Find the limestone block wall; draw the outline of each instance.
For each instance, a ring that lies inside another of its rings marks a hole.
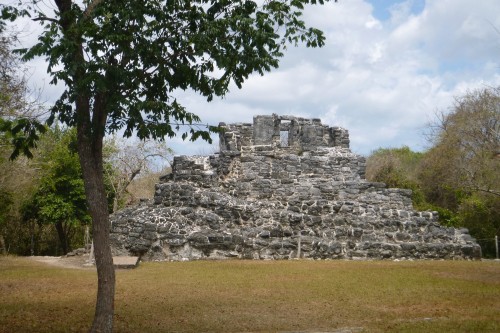
[[[221,122],[220,126],[225,130],[220,135],[219,139],[220,151],[241,151],[243,147],[267,145],[276,148],[290,148],[296,152],[301,152],[315,149],[318,147],[334,147],[349,148],[349,135],[347,130],[339,127],[331,127],[322,124],[320,119],[308,119],[291,116],[279,116],[274,114],[269,116],[255,116],[252,124],[248,123],[226,124]]]
[[[283,188],[270,198],[247,200],[213,189],[195,186],[191,182],[182,182],[158,184],[154,203],[148,206],[125,209],[112,217],[112,237],[115,253],[132,253],[151,260],[178,260],[235,258],[250,259],[289,259],[293,258],[336,259],[359,259],[434,258],[453,259],[478,257],[479,249],[466,230],[441,227],[437,221],[437,215],[432,212],[416,212],[412,210],[408,191],[382,188],[382,184],[367,184],[358,187],[354,183],[338,186],[336,200],[323,199],[312,187],[306,187],[297,192]],[[272,184],[263,182],[261,188],[263,192]],[[360,200],[352,200],[356,191]]]
[[[276,149],[269,145],[243,147],[236,155],[233,151],[222,152],[218,155],[206,156],[175,156],[172,167],[172,174],[165,178],[175,181],[184,180],[216,185],[218,181],[225,181],[250,182],[257,179],[271,179],[288,184],[294,184],[304,182],[313,182],[319,178],[327,178],[338,181],[355,181],[363,179],[365,174],[366,162],[364,157],[352,153],[346,148],[320,148],[302,153],[298,155],[288,148],[282,148]]]
[[[322,125],[320,121],[274,115],[254,117],[254,124],[224,125],[226,129],[221,135],[220,153],[212,156],[179,156],[174,159],[172,173],[156,186],[153,202],[122,210],[111,217],[111,236],[114,254],[131,253],[152,260],[179,260],[232,258],[253,259],[290,259],[294,258],[335,259],[390,259],[433,258],[456,259],[479,258],[481,249],[465,229],[447,228],[439,225],[437,212],[418,212],[413,209],[410,190],[386,188],[385,184],[368,182],[364,179],[365,159],[348,150],[349,139],[347,131]],[[288,130],[288,145],[280,145],[280,132]]]

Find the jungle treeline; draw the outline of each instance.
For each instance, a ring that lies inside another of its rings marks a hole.
[[[430,148],[422,152],[413,151],[407,146],[396,148],[381,148],[371,153],[367,160],[366,176],[368,180],[386,183],[390,187],[407,188],[413,191],[413,204],[416,209],[438,211],[441,224],[458,228],[468,228],[471,234],[481,246],[483,257],[495,257],[495,236],[500,236],[500,88],[485,88],[466,93],[456,98],[453,105],[447,110],[438,112],[434,121],[427,126],[426,133]]]

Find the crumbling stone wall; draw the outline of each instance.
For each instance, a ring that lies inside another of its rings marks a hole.
[[[445,228],[438,223],[436,212],[418,212],[413,210],[410,190],[386,188],[385,184],[368,182],[364,179],[366,159],[349,151],[349,137],[346,129],[324,126],[320,120],[273,115],[254,117],[253,124],[221,124],[225,130],[220,134],[220,154],[202,157],[175,156],[171,175],[164,176],[157,186],[153,202],[122,210],[112,217],[111,238],[115,254],[130,253],[152,260],[179,260],[237,258],[262,259],[320,258],[350,259],[442,258],[451,259],[480,257],[480,248],[466,229]]]
[[[281,116],[274,115],[270,116],[255,116],[253,124],[246,123],[228,124],[220,123],[225,128],[225,132],[220,135],[220,145],[221,151],[241,151],[242,147],[247,147],[263,145],[275,148],[288,148],[295,153],[312,150],[318,147],[336,147],[349,148],[349,135],[347,130],[339,127],[330,127],[326,125],[322,125],[320,119],[308,119],[290,116]],[[284,133],[286,133],[287,142],[283,142],[282,138]]]

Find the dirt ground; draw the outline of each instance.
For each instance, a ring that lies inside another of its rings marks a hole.
[[[60,257],[44,256],[32,256],[27,258],[40,262],[50,265],[74,269],[85,269],[90,270],[95,269],[95,265],[90,265],[88,262],[89,257],[87,253],[87,255],[72,256],[67,257],[65,256]]]

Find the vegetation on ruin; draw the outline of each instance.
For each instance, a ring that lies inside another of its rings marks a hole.
[[[500,266],[498,262],[462,261],[405,261],[401,262],[373,261],[361,262],[347,261],[196,261],[190,262],[142,263],[135,270],[117,270],[117,281],[115,325],[116,332],[157,332],[162,331],[221,332],[333,331],[343,328],[356,328],[361,332],[493,332],[500,330],[500,320],[497,313],[500,306]],[[96,277],[93,269],[82,270],[50,266],[26,258],[2,257],[0,261],[0,332],[85,332],[93,315],[92,308],[95,296]]]

